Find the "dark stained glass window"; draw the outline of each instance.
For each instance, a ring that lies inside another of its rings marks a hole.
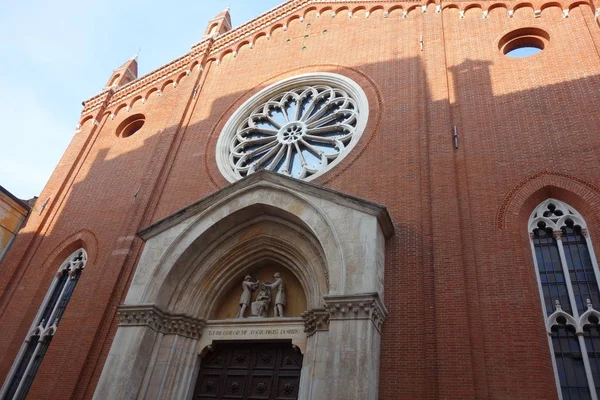
[[[552,328],[552,340],[562,394],[564,400],[582,400],[591,399],[584,364],[578,339],[576,335],[574,327],[566,325],[564,319],[559,319],[558,324]]]
[[[19,385],[22,380],[26,370],[37,346],[39,338],[39,336],[32,336],[26,344],[22,355],[17,366],[14,374],[10,382],[6,392],[3,398],[9,399],[13,399]]]
[[[590,399],[600,393],[600,293],[598,279],[598,269],[584,219],[576,210],[563,202],[553,199],[548,199],[540,204],[532,213],[529,225],[535,260],[546,316],[545,320],[549,329],[558,380],[557,386],[563,400]],[[556,307],[557,301],[561,306],[561,310]]]
[[[38,322],[38,324],[43,321],[48,322],[55,307],[62,293],[64,288],[68,281],[68,271],[64,270],[61,273],[57,280],[57,281],[51,296],[48,300],[43,313],[41,317]]]
[[[598,318],[592,317],[590,319],[592,323],[584,327],[584,335],[586,347],[595,386],[597,393],[600,393],[600,327]]]
[[[52,339],[57,326],[64,313],[87,260],[87,255],[84,249],[80,249],[74,253],[62,264],[56,277],[50,288],[51,292],[41,307],[41,312],[34,323],[28,338],[23,345],[19,354],[13,365],[5,385],[1,400],[18,400],[25,399]]]
[[[538,269],[544,297],[545,309],[548,316],[555,311],[555,302],[558,300],[564,311],[571,313],[571,307],[567,287],[556,240],[553,236],[552,230],[547,228],[542,221],[534,231],[533,241],[535,249]]]
[[[562,239],[565,255],[578,311],[581,315],[587,308],[586,303],[589,298],[594,308],[599,309],[600,303],[599,292],[590,255],[585,237],[583,235],[580,227],[574,225],[573,221],[567,219],[566,226],[562,227],[563,234]]]

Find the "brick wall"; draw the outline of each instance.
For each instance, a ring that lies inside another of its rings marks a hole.
[[[218,135],[233,111],[264,86],[301,73],[322,71],[342,74],[361,84],[370,101],[370,119],[362,139],[343,162],[314,182],[387,206],[397,233],[387,244],[385,301],[390,313],[383,332],[380,399],[479,398],[511,399],[556,398],[555,386],[526,226],[532,208],[549,196],[571,203],[586,218],[600,258],[600,217],[598,109],[600,102],[599,27],[592,8],[586,4],[574,5],[565,19],[559,6],[544,8],[539,19],[533,14],[540,6],[518,8],[510,19],[506,7],[493,8],[485,19],[479,6],[467,2],[446,5],[440,14],[431,3],[424,14],[419,3],[385,3],[385,11],[375,2],[335,3],[335,18],[324,4],[317,9],[308,1],[291,1],[308,5],[288,16],[303,16],[290,21],[286,30],[269,25],[253,47],[242,45],[235,55],[208,54],[202,58],[203,71],[191,67],[190,75],[173,74],[176,86],[163,79],[145,101],[136,101],[128,112],[107,101],[77,133],[39,199],[50,204],[42,214],[33,214],[0,267],[0,381],[5,377],[60,262],[77,246],[84,245],[91,257],[30,392],[31,398],[91,398],[115,331],[115,306],[121,303],[143,244],[135,235],[138,230],[228,185],[216,167],[215,148]],[[550,34],[549,44],[541,54],[522,59],[507,58],[497,48],[502,35],[522,27],[539,27]],[[126,139],[114,135],[121,121],[135,113],[145,114],[146,122],[141,131]],[[452,147],[452,126],[457,125],[460,147]],[[404,19],[402,9],[389,10],[393,4],[412,9]]]

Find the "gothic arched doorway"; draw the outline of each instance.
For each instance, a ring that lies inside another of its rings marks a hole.
[[[119,325],[94,396],[99,398],[191,399],[200,373],[200,386],[207,384],[209,350],[230,343],[243,346],[252,354],[257,351],[255,345],[288,341],[284,350],[271,349],[276,352],[291,352],[294,344],[302,353],[293,369],[287,365],[275,370],[247,368],[236,370],[231,364],[212,372],[222,380],[237,370],[250,383],[233,385],[235,394],[216,387],[221,381],[213,380],[212,393],[200,392],[194,397],[201,399],[376,399],[378,394],[381,328],[388,312],[383,303],[385,239],[393,235],[393,225],[384,207],[267,171],[260,171],[160,221],[137,233],[146,243],[124,302],[119,308]],[[253,379],[258,372],[272,378],[272,388]],[[299,390],[281,377],[291,371]],[[247,286],[255,287],[256,297]],[[259,303],[253,314],[252,303]]]
[[[298,394],[303,355],[289,342],[263,342],[229,342],[214,343],[210,351],[203,357],[201,369],[197,380],[193,400],[235,399],[297,400]]]

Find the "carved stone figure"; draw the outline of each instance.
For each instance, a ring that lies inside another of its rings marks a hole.
[[[286,299],[285,284],[280,275],[277,271],[274,275],[275,281],[269,285],[271,289],[277,290],[275,301],[274,311],[275,317],[283,317],[284,313],[283,311],[286,304]]]
[[[252,304],[252,315],[259,317],[263,317],[267,316],[267,315],[271,300],[271,289],[270,285],[267,281],[266,283],[261,283],[261,289],[258,294],[256,300]]]
[[[245,318],[244,314],[248,306],[250,305],[252,292],[258,287],[259,282],[252,282],[252,279],[250,275],[247,275],[242,283],[243,288],[243,292],[240,298],[239,302],[240,308],[236,317],[237,318]]]

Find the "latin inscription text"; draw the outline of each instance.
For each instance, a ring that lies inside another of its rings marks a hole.
[[[303,332],[298,328],[291,329],[240,329],[218,330],[208,330],[208,336],[248,336],[282,335],[297,335]]]

